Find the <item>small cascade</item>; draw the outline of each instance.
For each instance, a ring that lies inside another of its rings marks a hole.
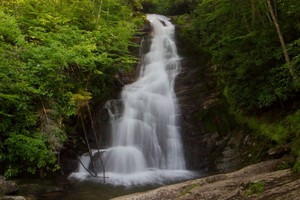
[[[110,116],[111,124],[111,142],[108,149],[102,151],[101,155],[105,168],[108,183],[115,185],[158,184],[175,180],[182,180],[191,178],[194,174],[186,169],[181,140],[180,131],[178,120],[180,113],[174,91],[174,84],[176,76],[180,70],[180,58],[177,52],[174,36],[175,27],[165,16],[148,14],[147,19],[151,22],[153,30],[152,34],[150,50],[142,57],[140,76],[136,82],[125,86],[121,94],[121,99],[108,101],[106,107]],[[79,167],[78,172],[71,174],[71,177],[82,179],[86,179],[89,175],[83,167]],[[82,159],[88,167],[90,161],[89,154],[83,154]],[[101,165],[96,169],[100,175],[102,171]]]

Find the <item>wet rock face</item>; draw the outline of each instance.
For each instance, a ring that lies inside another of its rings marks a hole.
[[[135,82],[139,76],[140,71],[140,67],[143,61],[143,58],[140,58],[139,63],[135,66],[133,70],[129,72],[127,71],[120,71],[115,77],[115,86],[120,88],[119,92],[121,92],[122,87],[128,84]],[[136,39],[135,43],[138,44],[140,44],[140,48],[138,48],[138,51],[135,51],[134,54],[137,57],[143,55],[145,55],[150,49],[151,41],[152,37],[151,36],[151,25],[149,25],[150,27],[146,26],[147,28],[144,27],[144,29],[143,31],[144,35],[142,35]]]
[[[190,55],[185,50],[183,42],[178,39],[178,49],[182,57],[182,72],[177,76],[176,83],[176,93],[180,106],[182,118],[181,119],[181,131],[187,165],[189,169],[198,170],[204,170],[214,172],[227,172],[235,170],[257,161],[257,154],[262,148],[253,136],[247,134],[245,130],[238,126],[233,116],[229,114],[227,101],[222,94],[222,89],[218,87],[214,74],[217,66],[207,66],[204,61],[205,57]]]

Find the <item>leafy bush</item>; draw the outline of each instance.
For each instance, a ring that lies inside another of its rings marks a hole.
[[[293,171],[298,174],[300,173],[300,160],[298,159],[293,167]]]
[[[20,172],[29,172],[35,174],[38,169],[47,168],[45,167],[54,169],[56,168],[50,165],[55,165],[56,161],[56,155],[46,146],[47,140],[38,135],[41,134],[29,134],[28,136],[24,134],[10,134],[9,138],[5,140],[5,144],[8,152],[6,159],[10,162],[9,166],[10,170],[6,172],[5,176],[13,176]],[[22,165],[22,168],[15,166]]]
[[[0,42],[8,43],[12,45],[19,45],[23,43],[24,41],[24,39],[18,26],[16,19],[13,17],[4,13],[4,12],[0,10]]]
[[[134,13],[133,9],[139,9],[139,1],[120,1],[116,0],[104,1],[72,1],[25,0],[21,1],[13,0],[1,3],[0,10],[0,139],[0,173],[4,173],[8,176],[13,176],[19,173],[28,172],[34,174],[39,170],[52,171],[58,168],[57,157],[68,137],[68,130],[73,117],[81,112],[84,105],[76,102],[75,98],[82,94],[83,90],[89,98],[85,101],[87,105],[92,98],[99,99],[104,98],[112,92],[113,78],[116,72],[131,70],[136,63],[136,59],[130,53],[129,48],[134,46],[131,41],[142,21],[140,15]]]

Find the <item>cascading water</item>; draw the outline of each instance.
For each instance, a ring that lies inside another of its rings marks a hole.
[[[115,100],[110,101],[105,105],[110,115],[112,126],[112,139],[110,147],[102,153],[102,159],[106,169],[107,182],[114,185],[130,185],[154,183],[159,184],[166,181],[191,178],[194,174],[186,169],[178,123],[179,112],[174,91],[174,84],[175,78],[180,69],[180,62],[173,36],[175,28],[168,18],[160,15],[148,14],[147,19],[151,22],[153,30],[151,44],[149,52],[142,56],[142,60],[140,76],[136,82],[125,86],[121,94],[121,98],[123,109],[120,109],[119,101]],[[80,166],[79,171],[70,176],[82,179],[88,178],[88,174],[84,168]],[[85,165],[89,165],[90,161],[87,153],[82,156]],[[98,171],[100,174],[102,170],[100,165]]]

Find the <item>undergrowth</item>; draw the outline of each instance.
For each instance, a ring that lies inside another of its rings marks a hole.
[[[234,115],[238,123],[244,124],[252,130],[253,130],[255,134],[260,135],[268,139],[273,143],[277,145],[292,144],[292,149],[291,154],[296,158],[296,162],[293,167],[293,170],[298,173],[300,173],[300,113],[300,109],[297,109],[287,114],[282,117],[271,115],[266,113],[259,116],[251,115],[247,115],[241,111],[234,109],[231,105],[230,109],[230,113]],[[226,92],[226,88],[224,91],[224,95],[230,104],[230,98]]]

